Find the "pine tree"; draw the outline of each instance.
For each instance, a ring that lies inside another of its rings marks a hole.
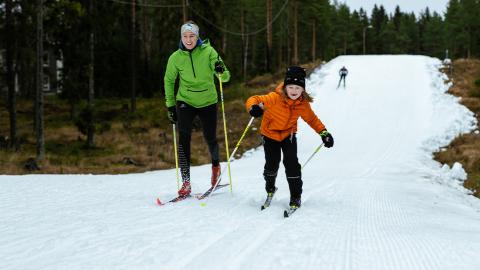
[[[445,44],[445,31],[443,25],[443,19],[438,13],[434,12],[428,22],[426,22],[423,39],[424,44],[423,45],[424,51],[429,55],[441,58],[444,56],[444,52],[446,47]]]
[[[375,4],[372,13],[371,18],[371,22],[373,29],[374,35],[373,40],[374,44],[373,49],[373,53],[378,54],[382,54],[387,52],[384,44],[388,43],[385,39],[384,31],[385,31],[389,20],[385,10],[383,6],[378,7]]]

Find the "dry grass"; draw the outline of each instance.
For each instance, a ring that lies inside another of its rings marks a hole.
[[[142,172],[175,167],[172,127],[167,118],[163,98],[137,99],[137,113],[132,115],[122,110],[123,104],[128,104],[129,100],[115,99],[96,100],[96,106],[102,122],[108,123],[109,128],[95,135],[95,149],[84,148],[86,137],[79,132],[70,117],[70,108],[66,102],[50,96],[45,98],[44,114],[45,122],[46,159],[40,164],[41,170],[33,173],[73,173],[112,174]],[[245,111],[244,103],[247,97],[256,94],[265,94],[274,89],[279,82],[283,80],[284,72],[269,74],[257,77],[245,84],[228,84],[224,85],[225,111],[227,119],[229,146],[230,153],[234,149],[250,118],[249,114]],[[35,137],[33,131],[33,102],[28,100],[19,100],[17,104],[18,124],[18,133],[21,140],[19,152],[0,147],[0,174],[23,174],[32,173],[23,168],[27,159],[35,157]],[[192,165],[207,164],[211,162],[207,145],[204,140],[199,120],[193,130],[191,146],[191,157]],[[261,142],[258,130],[260,125],[260,120],[256,120],[237,151],[236,158],[240,157],[246,150],[259,146]],[[6,99],[0,99],[0,137],[8,137],[9,131],[8,112],[4,103]],[[221,160],[226,160],[223,122],[219,105],[217,132]],[[302,65],[310,71],[320,63],[319,62]],[[125,163],[127,159],[132,162]]]
[[[139,99],[137,106],[139,112],[134,117],[121,110],[123,104],[128,103],[125,99],[97,101],[102,112],[108,119],[110,129],[96,135],[96,149],[85,149],[85,137],[77,129],[69,118],[69,107],[65,102],[53,97],[47,97],[45,107],[46,160],[41,164],[41,171],[34,173],[78,173],[111,174],[141,172],[175,167],[172,129],[167,119],[163,99]],[[258,77],[246,84],[225,85],[225,105],[228,128],[229,147],[232,152],[250,117],[245,111],[244,102],[247,97],[256,94],[263,94],[271,91],[284,76],[280,73]],[[31,173],[24,168],[25,160],[35,156],[35,138],[33,132],[33,106],[31,101],[21,99],[17,104],[18,124],[18,134],[21,144],[18,152],[8,149],[0,149],[0,174],[22,174]],[[475,196],[480,197],[480,134],[466,134],[458,138],[444,151],[434,154],[437,160],[451,165],[456,161],[461,162],[468,173],[468,179],[465,183],[466,187],[473,191]],[[480,60],[462,60],[454,61],[454,69],[450,78],[454,84],[449,93],[462,97],[462,103],[479,116],[480,112],[480,87],[473,83],[480,78]],[[202,131],[200,127],[192,132],[192,165],[210,164],[207,145],[204,141]],[[261,142],[258,130],[261,122],[257,119],[237,151],[236,158],[240,157],[244,151],[259,146]],[[0,101],[0,137],[8,137],[9,131],[8,112],[5,108],[5,98]],[[223,124],[220,111],[219,112],[217,132],[221,159],[226,160]],[[126,157],[135,164],[125,164]],[[304,66],[311,69],[309,65]]]
[[[460,136],[453,141],[444,151],[436,153],[435,157],[439,162],[451,165],[455,162],[460,162],[468,173],[468,178],[465,182],[465,187],[471,190],[475,196],[480,198],[480,134],[471,133]],[[476,60],[459,59],[454,62],[454,69],[449,79],[454,83],[449,91],[451,94],[462,97],[461,103],[470,109],[476,116],[480,124],[480,86],[475,85],[475,81],[480,79],[480,60]]]
[[[78,130],[69,117],[69,107],[65,102],[54,97],[45,97],[45,125],[46,159],[40,164],[41,170],[34,173],[78,173],[111,174],[141,172],[175,167],[172,128],[166,117],[166,111],[163,99],[138,99],[137,103],[138,113],[133,116],[119,109],[127,100],[98,100],[100,115],[109,115],[109,129],[96,134],[95,139],[96,148],[88,149],[84,147],[86,138]],[[23,168],[27,159],[35,157],[35,139],[33,131],[33,108],[31,102],[22,100],[17,103],[18,117],[18,133],[21,140],[19,151],[4,148],[0,149],[0,174],[23,174],[32,173]],[[259,88],[247,87],[243,85],[225,85],[225,108],[227,117],[229,146],[231,152],[249,120],[249,116],[245,111],[243,103],[246,97],[254,94],[268,92],[264,87]],[[191,147],[192,165],[206,164],[211,162],[207,146],[204,140],[202,130],[198,128],[193,130]],[[8,138],[9,130],[8,113],[3,98],[0,102],[0,136]],[[223,124],[219,107],[217,130],[220,152],[222,160],[226,160]],[[258,146],[258,136],[251,132],[244,140],[238,152],[240,155],[246,149]],[[127,158],[134,163],[129,165],[124,162]]]

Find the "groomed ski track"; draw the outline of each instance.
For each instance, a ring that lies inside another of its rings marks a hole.
[[[463,169],[443,167],[432,159],[431,153],[447,145],[456,135],[476,129],[473,114],[459,104],[457,99],[445,93],[444,76],[438,72],[440,60],[421,56],[347,56],[336,58],[311,75],[306,87],[315,99],[312,107],[336,139],[332,149],[322,148],[302,172],[304,182],[303,205],[291,218],[283,219],[283,210],[288,206],[289,194],[282,163],[277,181],[278,190],[270,207],[264,211],[259,211],[265,197],[263,177],[263,148],[252,150],[231,164],[233,181],[233,194],[226,188],[214,193],[204,208],[195,198],[160,207],[155,204],[155,198],[169,199],[175,195],[177,187],[174,170],[125,175],[54,175],[0,176],[0,269],[189,269],[360,269],[377,270],[456,269],[474,270],[480,267],[480,201],[468,195],[461,185]],[[299,159],[302,164],[322,141],[303,121],[299,121],[298,143]],[[208,189],[210,165],[192,168],[193,193]],[[343,66],[348,67],[347,87],[337,89],[338,71]],[[228,125],[243,125],[247,123],[232,122]],[[259,136],[255,131],[247,136]]]

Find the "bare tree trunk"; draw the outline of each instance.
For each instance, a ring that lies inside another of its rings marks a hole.
[[[148,87],[148,94],[152,93],[151,82],[152,84],[152,78],[150,69],[152,41],[153,24],[150,18],[147,17],[147,9],[143,9],[142,17],[143,19],[142,30],[141,30],[143,38],[144,61],[145,74],[147,79],[147,85],[143,87]],[[145,3],[145,0],[142,2]]]
[[[287,38],[282,39],[285,41],[286,47],[286,57],[285,62],[287,66],[290,65],[292,58],[292,45],[290,41],[291,33],[290,24],[292,15],[291,14],[292,12],[290,8],[287,13],[287,18],[285,27],[287,35],[286,36]]]
[[[89,85],[88,104],[89,116],[89,120],[87,132],[87,147],[92,149],[95,145],[94,138],[94,95],[95,91],[94,84],[94,27],[92,23],[91,26],[89,40],[89,53],[90,61],[88,71]],[[94,15],[93,14],[94,0],[90,0],[89,7],[89,12],[91,19]]]
[[[278,67],[283,67],[284,65],[284,48],[283,44],[280,46],[278,46],[277,53],[277,59]]]
[[[271,71],[271,64],[272,44],[272,0],[266,0],[266,16],[267,22],[266,20],[267,26],[267,42],[266,61],[266,69],[267,71]]]
[[[36,78],[36,88],[35,111],[35,120],[36,142],[37,140],[36,147],[37,161],[43,161],[45,154],[44,127],[43,116],[43,0],[37,0],[37,49]]]
[[[17,132],[16,99],[15,78],[15,74],[13,64],[13,59],[15,51],[14,46],[15,32],[12,15],[12,0],[6,0],[5,4],[6,14],[6,31],[5,35],[6,39],[6,56],[7,74],[8,100],[8,105],[10,125],[10,147],[14,148],[14,146],[16,150]]]
[[[316,21],[317,20],[313,19],[312,26],[312,61],[315,61],[316,59],[316,27]]]
[[[259,65],[260,65],[261,60],[259,61],[257,57],[257,40],[256,38],[252,38],[252,51],[251,49],[252,57],[251,55],[252,61],[252,65],[258,66]],[[246,29],[248,33],[248,25],[246,28]],[[247,35],[247,41],[249,37]]]
[[[467,59],[470,59],[471,57],[471,53],[472,37],[472,32],[470,27],[468,27],[467,31],[468,35],[468,39],[467,52]]]
[[[293,13],[294,16],[293,21],[294,19],[293,25],[294,23],[294,32],[293,34],[294,38],[293,51],[294,49],[293,55],[293,59],[292,61],[294,65],[297,65],[299,63],[298,52],[298,0],[294,0],[294,11],[293,9],[294,15]]]
[[[227,41],[228,41],[227,37],[228,37],[227,33],[223,33],[222,38],[222,50],[223,54],[226,54],[227,48]],[[227,29],[228,29],[228,21],[226,16],[224,19],[224,28]]]
[[[131,21],[131,62],[130,60],[131,68],[131,106],[130,110],[132,113],[136,111],[136,66],[135,59],[136,33],[136,0],[132,0]]]
[[[284,42],[281,42],[277,48],[277,62],[276,60],[277,67],[281,67],[283,68],[285,64],[285,59],[289,59],[287,58],[285,58],[287,50],[287,46],[284,44],[288,44],[288,41],[285,42],[285,40],[288,39],[284,37],[288,36],[288,24],[289,23],[285,24],[283,22],[280,24],[282,28],[280,31],[281,31],[280,37]]]
[[[246,83],[248,72],[247,73],[248,66],[248,57],[249,41],[249,37],[247,34],[246,38],[244,50],[245,52],[243,61],[244,63],[244,80]]]
[[[187,20],[188,19],[187,6],[188,3],[186,2],[189,0],[180,0],[182,1],[183,11],[183,22],[181,23],[185,23]]]
[[[245,10],[242,9],[241,14],[241,24],[242,40],[243,63],[242,61],[243,68],[243,81],[246,82],[247,78],[248,55],[248,48],[249,36],[247,35],[245,35],[245,12],[246,14]]]

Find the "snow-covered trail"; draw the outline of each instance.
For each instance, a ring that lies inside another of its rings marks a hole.
[[[444,94],[446,88],[437,69],[440,62],[432,58],[417,56],[353,56],[334,59],[311,76],[306,88],[315,96],[314,109],[336,139],[332,149],[322,149],[303,170],[304,188],[302,208],[291,218],[284,220],[282,212],[290,200],[282,165],[277,181],[278,191],[271,207],[261,213],[259,209],[264,199],[263,151],[260,147],[232,163],[234,193],[230,195],[227,188],[213,195],[206,207],[201,207],[198,201],[192,199],[173,205],[158,207],[153,203],[156,196],[166,199],[176,195],[175,170],[116,176],[62,175],[0,176],[0,269],[298,269],[478,269],[480,265],[480,201],[467,196],[457,178],[461,177],[462,170],[443,168],[431,159],[431,152],[448,143],[455,135],[474,129],[474,118],[454,97]],[[298,136],[299,158],[302,164],[322,140],[301,120]],[[209,184],[209,166],[200,166],[192,169],[194,193],[205,190]],[[346,88],[337,89],[338,71],[344,64],[349,70]]]

